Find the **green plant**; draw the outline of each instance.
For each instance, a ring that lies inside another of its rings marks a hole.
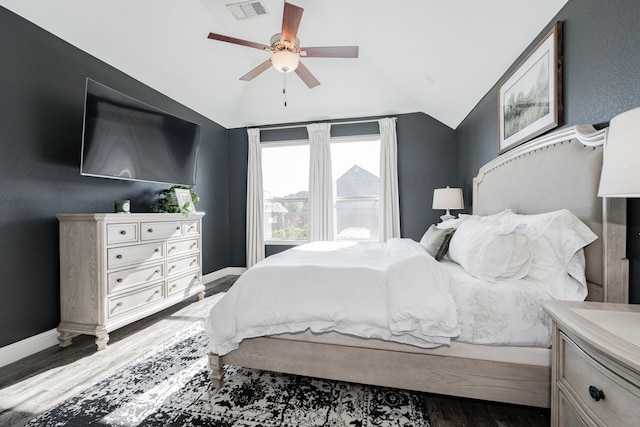
[[[186,203],[182,206],[179,206],[176,198],[175,189],[185,189],[190,191],[191,196],[191,204],[195,207],[197,202],[199,201],[199,197],[191,186],[175,185],[169,188],[159,191],[155,202],[151,206],[151,211],[159,213],[176,213],[181,211],[186,217],[188,214],[188,210],[190,203]]]

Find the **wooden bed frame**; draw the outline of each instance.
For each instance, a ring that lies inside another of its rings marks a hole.
[[[475,214],[490,214],[509,208],[518,213],[533,214],[565,208],[570,209],[598,235],[599,239],[585,249],[590,300],[626,303],[628,298],[628,265],[624,258],[626,249],[626,204],[624,199],[603,199],[596,196],[600,174],[606,129],[596,130],[590,126],[577,126],[560,130],[532,141],[503,154],[481,168],[473,183],[473,205]],[[506,362],[481,358],[443,354],[437,350],[401,351],[367,347],[367,340],[351,339],[361,342],[357,345],[332,344],[316,340],[287,339],[280,336],[245,339],[239,348],[223,356],[209,354],[210,377],[215,388],[222,384],[225,364],[352,382],[400,388],[425,392],[542,407],[550,407],[550,349],[536,349],[549,352],[548,363]]]

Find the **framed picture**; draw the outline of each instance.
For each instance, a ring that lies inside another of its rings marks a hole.
[[[528,140],[562,124],[562,21],[558,21],[555,25],[516,68],[498,86],[498,119],[499,153],[502,153]]]
[[[195,207],[192,201],[191,194],[190,190],[186,189],[175,189],[176,199],[181,212],[185,212],[192,213],[196,212]]]

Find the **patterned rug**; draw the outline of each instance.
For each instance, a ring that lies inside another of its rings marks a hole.
[[[265,426],[381,426],[430,426],[423,394],[393,389],[311,378],[228,366],[225,385],[217,390],[211,390],[206,357],[208,339],[200,323],[157,346],[148,353],[133,361],[109,377],[48,411],[31,421],[27,426],[87,426],[91,425],[136,426]]]

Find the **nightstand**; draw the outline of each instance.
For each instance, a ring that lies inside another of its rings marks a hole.
[[[544,309],[553,318],[553,343],[551,408],[552,426],[640,426],[640,305],[634,305],[588,302],[558,301],[548,301],[543,304]]]

